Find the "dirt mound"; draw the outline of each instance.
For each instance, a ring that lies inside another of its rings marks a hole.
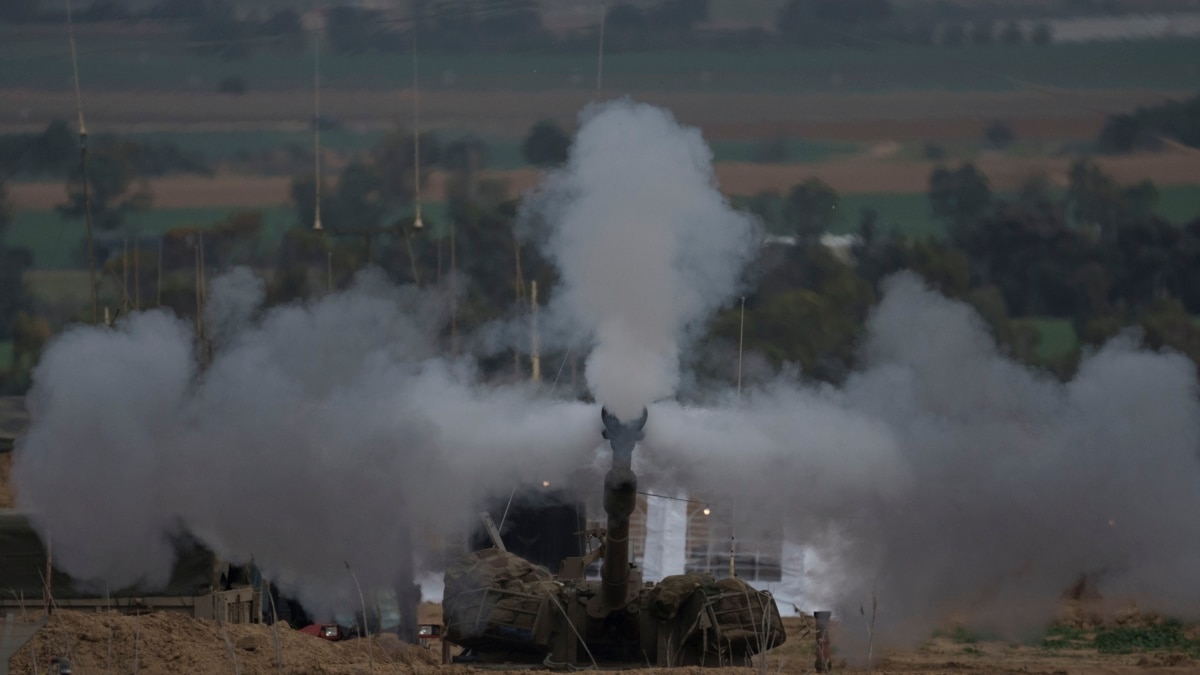
[[[46,666],[55,655],[69,657],[76,672],[102,674],[131,673],[258,674],[357,673],[361,672],[417,674],[439,669],[437,652],[405,644],[391,634],[336,643],[305,635],[281,624],[277,630],[265,625],[221,625],[211,621],[195,619],[179,614],[159,613],[135,618],[111,613],[86,613],[62,611],[54,614],[47,625],[9,661],[12,672],[33,672],[33,659],[37,660],[39,672],[46,672]],[[276,634],[282,665],[277,662]]]

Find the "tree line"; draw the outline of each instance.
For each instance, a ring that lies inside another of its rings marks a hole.
[[[606,8],[603,19],[606,49],[620,51],[686,48],[744,49],[772,46],[809,47],[847,46],[873,48],[879,41],[952,47],[968,44],[1049,44],[1053,38],[1048,23],[1041,22],[1030,28],[1011,18],[1003,21],[986,9],[967,13],[946,10],[941,18],[884,0],[792,0],[781,7],[771,26],[712,27],[710,0],[662,0],[652,5],[619,0]],[[485,4],[470,0],[415,0],[408,17],[346,3],[325,9],[326,33],[331,48],[335,53],[410,52],[414,35],[420,35],[422,50],[433,52],[594,51],[601,23],[599,8],[594,25],[566,30],[550,30],[543,24],[542,5],[536,0],[509,0]],[[231,0],[163,0],[137,10],[120,0],[98,0],[75,14],[78,22],[145,21],[183,24],[194,51],[230,59],[244,58],[261,49],[295,51],[304,47],[304,29],[301,14],[292,8],[273,9],[246,8]],[[44,7],[36,0],[8,0],[0,5],[0,22],[62,22],[63,10]]]
[[[835,383],[854,369],[866,316],[878,298],[882,281],[899,270],[912,270],[945,295],[968,302],[981,313],[999,344],[1013,357],[1066,377],[1075,369],[1081,350],[1134,326],[1147,347],[1177,349],[1200,362],[1200,331],[1192,317],[1200,313],[1200,217],[1178,225],[1156,215],[1158,191],[1150,182],[1122,186],[1089,159],[1072,163],[1064,187],[1033,174],[1012,194],[996,194],[985,175],[970,163],[940,165],[930,173],[926,197],[930,214],[944,227],[944,237],[912,237],[875,211],[863,211],[850,241],[831,246],[826,238],[842,205],[838,192],[814,177],[784,191],[735,200],[735,205],[756,214],[774,237],[768,240],[757,263],[747,273],[744,344],[775,367],[798,366],[806,377]],[[321,183],[322,231],[313,230],[316,185],[309,175],[292,181],[297,220],[277,249],[262,247],[263,215],[256,212],[237,213],[212,225],[177,228],[163,237],[161,289],[155,272],[158,254],[141,242],[128,251],[112,250],[100,263],[111,290],[119,276],[133,274],[146,295],[184,317],[196,312],[196,248],[202,244],[209,275],[235,264],[250,264],[267,277],[269,302],[284,303],[349,286],[358,271],[371,264],[398,283],[446,287],[453,274],[460,293],[453,325],[446,328],[446,345],[491,321],[528,311],[530,282],[537,280],[542,303],[554,293],[556,270],[518,230],[519,203],[500,180],[487,174],[488,145],[470,135],[447,139],[422,134],[421,164],[415,163],[413,133],[399,128]],[[38,344],[50,331],[19,279],[29,252],[0,248],[5,263],[0,306],[0,338],[24,344],[23,363],[31,364]],[[729,377],[727,356],[742,334],[740,306],[715,317],[691,364],[703,377]],[[542,121],[530,130],[523,147],[529,163],[552,168],[565,161],[571,140],[554,122]],[[1048,361],[1038,354],[1039,334],[1030,319],[1047,317],[1070,321],[1081,345]],[[414,182],[438,167],[446,176],[444,209],[424,212],[422,228],[415,224]],[[521,360],[508,354],[484,361],[484,373],[506,374]],[[9,378],[10,389],[28,380]]]

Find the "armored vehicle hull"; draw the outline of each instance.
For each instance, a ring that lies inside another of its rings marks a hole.
[[[631,468],[631,457],[647,417],[625,425],[604,410],[605,435],[613,449],[613,467],[605,476],[604,504],[608,517],[608,529],[589,533],[601,543],[590,555],[563,559],[557,575],[499,547],[475,551],[452,563],[446,571],[443,609],[445,624],[444,639],[465,648],[463,659],[485,663],[518,663],[564,669],[595,666],[654,667],[697,666],[712,667],[745,665],[747,658],[783,643],[786,637],[776,603],[769,593],[756,590],[739,578],[717,579],[705,573],[669,576],[657,584],[642,583],[639,569],[629,562],[629,520],[636,494],[636,477]],[[597,560],[602,560],[600,579],[586,579],[586,569]]]

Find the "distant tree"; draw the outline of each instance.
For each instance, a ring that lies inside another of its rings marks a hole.
[[[732,199],[735,208],[753,214],[759,218],[768,232],[779,235],[792,233],[788,219],[788,209],[785,201],[776,190],[766,190],[753,195],[735,195]]]
[[[1109,117],[1099,135],[1097,144],[1103,152],[1112,153],[1127,153],[1149,145],[1147,132],[1133,115],[1127,114],[1118,114]]]
[[[933,141],[929,141],[924,144],[923,149],[925,158],[934,161],[940,161],[946,157],[946,149],[940,144]]]
[[[1061,219],[1062,215],[1062,210],[1060,202],[1053,194],[1054,190],[1052,182],[1048,175],[1043,172],[1037,172],[1028,176],[1023,180],[1018,188],[1016,198],[1016,204],[1027,211],[1054,214]]]
[[[38,356],[53,334],[46,318],[24,311],[17,311],[12,327],[13,349],[13,365],[11,373],[4,383],[4,387],[11,393],[23,393],[30,383],[29,374],[37,363]]]
[[[360,161],[352,161],[343,170],[337,182],[336,190],[329,208],[329,221],[331,227],[372,227],[387,223],[383,222],[387,216],[386,207],[382,199],[382,183],[380,175],[376,167],[368,163]]]
[[[1005,304],[1014,316],[1040,315],[1071,316],[1078,301],[1078,291],[1072,279],[1075,270],[1088,255],[1084,239],[1064,221],[1059,213],[1027,210],[1018,205],[1001,204],[997,208],[951,230],[952,242],[970,258],[973,278],[977,283],[995,285],[1004,296]]]
[[[756,293],[747,300],[744,341],[747,351],[758,352],[777,365],[788,363],[799,365],[806,377],[827,381],[839,381],[847,375],[857,353],[857,337],[861,334],[865,318],[876,298],[872,286],[825,246],[814,241],[784,248],[783,258],[778,264],[763,270],[763,276]],[[737,308],[718,315],[714,323],[713,334],[736,343],[742,325]]]
[[[217,90],[220,93],[224,93],[234,95],[244,95],[248,90],[248,85],[244,77],[237,75],[231,75],[224,78],[218,83]]]
[[[966,255],[954,248],[932,240],[916,241],[912,246],[909,261],[910,268],[918,274],[931,286],[947,297],[956,298],[963,298],[968,290],[970,279],[970,262]]]
[[[563,164],[567,159],[571,143],[570,137],[552,120],[546,119],[538,122],[531,128],[522,145],[522,153],[527,162],[537,167],[551,167]]]
[[[1024,35],[1019,25],[1016,21],[1008,21],[1002,30],[999,38],[1001,43],[1007,45],[1016,45],[1021,44],[1024,40]]]
[[[447,144],[442,155],[442,166],[452,173],[452,179],[461,184],[461,196],[470,206],[479,202],[479,190],[481,173],[488,163],[488,145],[481,139],[470,134]]]
[[[867,208],[860,211],[860,216],[858,230],[858,235],[860,240],[864,245],[869,246],[875,242],[879,236],[879,215],[877,210],[873,208]]]
[[[1004,123],[999,121],[993,121],[986,129],[984,135],[987,142],[996,148],[1003,150],[1014,141],[1014,135],[1010,127]]]
[[[1187,355],[1194,363],[1200,363],[1200,327],[1179,301],[1166,295],[1160,295],[1153,304],[1138,317],[1138,324],[1142,327],[1145,345],[1151,349],[1160,350],[1167,349]]]
[[[977,45],[984,45],[991,44],[994,38],[995,30],[993,22],[987,19],[983,19],[973,22],[970,35],[971,41]]]
[[[110,149],[98,149],[88,157],[88,201],[84,199],[82,175],[81,170],[75,170],[67,181],[67,202],[58,207],[59,212],[68,217],[85,218],[89,203],[95,227],[103,232],[118,229],[129,213],[148,209],[152,201],[151,189],[143,182],[139,182],[136,168],[128,154],[119,147]]]
[[[1151,183],[1144,182],[1127,189],[1122,187],[1112,178],[1103,172],[1094,162],[1079,159],[1070,166],[1068,174],[1067,203],[1070,215],[1081,225],[1095,228],[1106,237],[1114,237],[1118,228],[1150,217],[1158,199],[1157,191]]]
[[[428,174],[441,160],[441,147],[435,134],[427,132],[420,135],[420,167],[414,166],[415,156],[414,148],[416,140],[411,133],[403,129],[397,129],[384,136],[371,152],[371,159],[379,175],[381,197],[385,202],[398,206],[410,204],[413,200],[416,180],[415,172],[420,171],[422,185],[426,183]]]
[[[1037,25],[1032,32],[1030,40],[1035,46],[1047,46],[1051,44],[1053,40],[1053,32],[1051,27],[1048,23],[1042,22]]]
[[[814,239],[829,231],[836,220],[839,203],[838,194],[827,184],[816,178],[810,178],[792,189],[786,198],[789,220],[792,224],[794,234],[802,239]]]
[[[962,24],[956,23],[949,23],[944,26],[940,42],[943,46],[954,47],[963,45],[966,41],[966,29]]]
[[[79,145],[78,136],[61,120],[55,119],[43,131],[35,135],[5,137],[11,143],[0,143],[5,148],[0,159],[0,173],[11,175],[23,174],[33,176],[48,176],[61,177],[79,161]]]
[[[934,170],[930,176],[929,199],[933,215],[938,218],[947,221],[951,228],[952,237],[956,236],[956,231],[972,223],[985,213],[991,202],[991,193],[986,177],[970,163],[965,163],[955,170],[951,170],[941,167]]]
[[[1098,138],[1098,144],[1103,152],[1122,153],[1143,150],[1158,150],[1166,138],[1193,147],[1200,148],[1200,95],[1187,100],[1179,101],[1174,100],[1147,107],[1140,107],[1131,114],[1118,114],[1109,117]]]
[[[32,257],[29,251],[23,248],[8,247],[6,235],[11,222],[11,209],[4,177],[0,173],[0,340],[8,339],[13,336],[15,322],[19,313],[28,307],[29,299],[24,280],[24,271],[32,264]]]

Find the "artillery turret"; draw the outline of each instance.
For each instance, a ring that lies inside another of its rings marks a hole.
[[[557,575],[498,547],[472,552],[447,567],[443,603],[445,622],[444,639],[464,647],[463,661],[541,665],[563,669],[598,665],[631,667],[716,666],[743,665],[746,658],[781,644],[786,637],[774,598],[737,578],[717,579],[703,572],[669,576],[657,584],[643,583],[639,569],[630,560],[630,521],[637,499],[637,479],[632,469],[632,455],[647,422],[648,412],[628,424],[602,409],[603,435],[612,449],[612,465],[605,477],[603,502],[607,517],[607,529],[590,533],[600,545],[585,556],[563,559]],[[599,579],[588,579],[587,569],[601,560]]]

